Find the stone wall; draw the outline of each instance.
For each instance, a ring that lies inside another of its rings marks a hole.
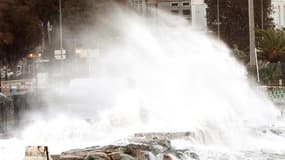
[[[32,110],[35,110],[44,107],[44,103],[41,99],[43,98],[40,98],[41,96],[33,94],[24,94],[26,95],[22,95],[12,96],[7,98],[3,101],[0,102],[0,133],[6,133],[24,124],[23,118],[24,120],[24,115],[28,113]]]
[[[13,102],[11,98],[6,98],[5,100],[0,102],[0,133],[5,133],[10,130],[12,129],[15,124],[15,112]]]

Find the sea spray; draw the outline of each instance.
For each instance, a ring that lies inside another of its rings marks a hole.
[[[252,137],[251,130],[260,126],[267,125],[274,121],[278,113],[273,105],[267,98],[256,93],[249,84],[245,68],[231,55],[231,51],[222,43],[204,33],[194,31],[189,23],[181,17],[174,16],[161,12],[157,13],[156,21],[128,12],[115,9],[113,13],[105,17],[104,24],[92,31],[84,31],[83,35],[88,35],[88,39],[104,42],[101,53],[92,66],[89,78],[71,80],[69,84],[61,88],[49,89],[54,95],[49,97],[55,97],[59,99],[56,103],[52,98],[48,99],[49,105],[44,113],[31,113],[26,117],[32,121],[25,129],[18,132],[18,136],[10,140],[0,141],[0,147],[5,149],[0,151],[0,157],[5,157],[5,160],[20,160],[23,156],[25,145],[49,145],[51,153],[58,153],[71,148],[87,147],[93,145],[111,143],[116,140],[127,137],[138,132],[192,132],[196,135],[189,143],[193,145],[197,145],[206,147],[221,146],[239,150],[255,145],[257,140]],[[106,34],[101,37],[96,37],[97,33]],[[72,70],[65,69],[66,72],[72,72]],[[11,154],[17,156],[11,159]]]

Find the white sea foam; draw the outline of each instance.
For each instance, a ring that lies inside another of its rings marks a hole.
[[[158,13],[158,21],[152,21],[131,13],[119,13],[108,17],[108,28],[116,31],[118,36],[116,40],[109,41],[103,38],[105,50],[94,63],[90,77],[86,79],[73,79],[68,86],[57,90],[55,94],[60,95],[60,103],[56,103],[50,98],[47,112],[43,113],[30,114],[29,118],[34,121],[24,129],[18,132],[18,137],[8,140],[0,140],[0,157],[4,160],[13,160],[22,159],[25,145],[49,145],[51,153],[57,153],[69,149],[109,143],[137,132],[169,132],[188,131],[195,132],[197,136],[188,144],[203,146],[203,147],[214,146],[226,147],[235,150],[243,150],[247,148],[255,148],[270,147],[267,139],[251,133],[252,129],[272,123],[276,118],[278,113],[272,103],[262,94],[258,94],[248,82],[246,69],[232,57],[229,49],[222,43],[208,36],[204,33],[193,31],[188,23],[181,18],[168,15],[164,13]],[[100,40],[100,37],[93,37],[89,31],[88,38]],[[279,146],[280,139],[276,138],[274,143],[269,143]],[[93,29],[97,31],[108,33],[108,30]]]

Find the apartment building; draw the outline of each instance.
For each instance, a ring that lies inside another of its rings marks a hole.
[[[285,0],[272,0],[273,11],[273,15],[272,16],[275,24],[277,28],[284,28],[285,26]]]
[[[178,15],[183,17],[191,22],[192,26],[198,30],[202,30],[206,31],[207,29],[206,10],[207,6],[204,2],[204,0],[129,0],[129,5],[133,8],[138,12],[147,15],[152,13],[150,12],[154,10],[152,9],[157,9],[172,13],[173,14]]]

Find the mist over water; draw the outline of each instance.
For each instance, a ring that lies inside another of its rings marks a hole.
[[[190,131],[196,133],[196,137],[189,141],[186,146],[199,146],[203,148],[227,148],[233,152],[247,149],[252,150],[263,148],[280,149],[281,141],[285,139],[272,135],[260,135],[253,129],[272,125],[277,119],[279,112],[265,96],[250,85],[245,67],[238,63],[231,55],[230,51],[224,44],[205,34],[193,30],[188,22],[181,18],[163,13],[158,13],[158,19],[145,18],[132,13],[119,11],[102,19],[102,25],[92,31],[84,31],[83,35],[87,35],[90,43],[99,42],[104,45],[104,50],[92,65],[90,77],[85,79],[74,79],[66,87],[50,89],[51,94],[58,96],[60,100],[48,99],[49,103],[48,107],[44,113],[38,112],[27,115],[27,119],[32,122],[25,128],[17,132],[16,137],[6,140],[0,140],[0,156],[7,160],[19,160],[23,158],[25,146],[30,145],[49,145],[51,153],[59,153],[68,149],[123,142],[119,141],[138,132],[171,132]],[[73,71],[66,68],[67,73]],[[183,145],[179,141],[178,146]]]

